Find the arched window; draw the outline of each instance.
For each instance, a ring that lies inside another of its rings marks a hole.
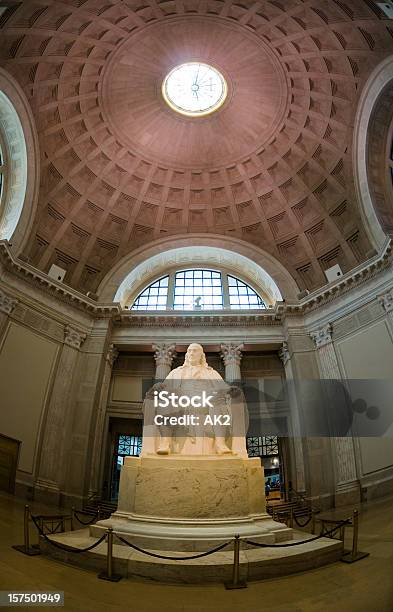
[[[229,299],[231,308],[250,309],[255,309],[266,308],[266,307],[263,301],[251,287],[242,281],[232,276],[228,275]]]
[[[3,191],[4,179],[4,175],[6,167],[4,155],[4,145],[2,141],[1,134],[0,132],[0,211],[2,206]]]
[[[154,282],[142,291],[129,308],[133,310],[197,310],[248,309],[263,309],[267,307],[255,290],[243,281],[233,276],[217,270],[201,269],[190,269],[172,273]]]
[[[22,212],[25,197],[27,182],[27,153],[25,137],[19,117],[11,101],[4,93],[0,90],[0,239],[10,239],[16,227]]]
[[[146,288],[138,297],[133,304],[132,309],[139,310],[161,310],[166,308],[168,291],[168,283],[169,277],[167,276],[158,280]]]

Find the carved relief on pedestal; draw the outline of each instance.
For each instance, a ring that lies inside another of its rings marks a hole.
[[[80,332],[73,327],[66,325],[64,331],[64,343],[73,348],[79,349],[82,345],[86,338],[86,334]]]
[[[15,299],[10,297],[0,290],[0,312],[2,312],[8,315],[12,313],[13,309],[15,308],[19,301]]]

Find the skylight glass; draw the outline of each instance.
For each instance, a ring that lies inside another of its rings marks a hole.
[[[213,112],[219,108],[225,100],[227,93],[227,85],[225,79],[218,70],[209,65],[197,62],[191,62],[180,65],[174,68],[165,78],[162,85],[162,90],[163,96],[168,105],[174,110],[182,114],[190,116],[202,116]]]

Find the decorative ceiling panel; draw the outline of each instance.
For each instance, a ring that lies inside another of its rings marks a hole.
[[[65,281],[83,291],[94,291],[103,277],[120,258],[149,241],[171,234],[201,232],[233,235],[260,246],[281,261],[293,275],[301,288],[313,289],[325,283],[324,270],[338,262],[345,272],[373,254],[354,196],[351,160],[352,129],[359,94],[370,71],[393,50],[393,26],[370,2],[358,0],[269,0],[253,1],[210,0],[156,1],[130,0],[24,0],[1,16],[0,62],[22,85],[35,115],[41,144],[42,174],[38,213],[25,253],[36,266],[47,271],[53,262],[68,270]],[[205,117],[190,118],[177,114],[166,105],[161,94],[161,81],[175,65],[194,60],[217,66],[228,82],[228,99],[217,112]]]

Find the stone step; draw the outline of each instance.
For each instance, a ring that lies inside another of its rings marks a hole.
[[[233,551],[225,550],[197,559],[181,561],[151,557],[124,545],[113,544],[113,572],[130,579],[141,577],[160,582],[194,583],[223,582],[232,579]],[[342,541],[325,538],[321,538],[313,542],[308,542],[289,547],[251,548],[242,543],[240,554],[240,579],[248,581],[266,579],[312,569],[338,561],[343,553],[343,545]],[[41,538],[41,547],[43,554],[67,563],[99,572],[106,570],[106,556],[107,546],[105,541],[88,553],[76,553],[59,550]],[[97,540],[89,535],[89,529],[50,536],[53,541],[77,548],[85,548]],[[308,537],[312,539],[313,535],[294,530],[291,542],[302,541]],[[186,556],[184,551],[159,551],[149,551],[166,556]]]

